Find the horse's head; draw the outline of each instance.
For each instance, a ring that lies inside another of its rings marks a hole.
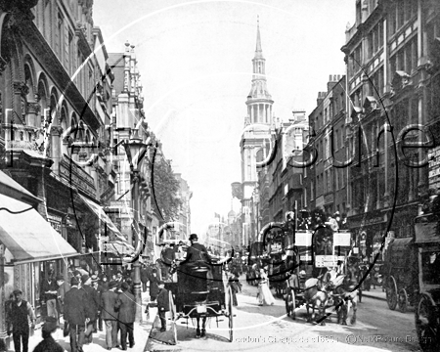
[[[336,270],[332,269],[332,270],[328,271],[323,275],[321,279],[322,283],[321,285],[321,289],[328,291],[330,291],[335,290],[335,289],[343,284],[345,275],[339,274]]]

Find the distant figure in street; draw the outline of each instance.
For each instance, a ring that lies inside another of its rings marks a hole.
[[[186,253],[184,249],[184,245],[183,241],[179,241],[178,245],[174,247],[174,255],[175,259],[180,260],[184,260],[185,255]]]
[[[269,282],[267,274],[265,269],[261,268],[260,271],[260,280],[258,286],[258,288],[259,306],[263,306],[265,304],[270,305],[274,305],[275,301],[275,300],[269,288]]]
[[[117,346],[117,323],[118,313],[116,310],[116,304],[118,299],[118,295],[115,291],[118,284],[114,281],[109,282],[109,290],[102,293],[101,304],[102,309],[101,314],[103,321],[104,319],[106,330],[106,345],[108,350],[109,350]]]
[[[87,300],[85,291],[78,288],[79,283],[77,278],[73,277],[71,280],[71,289],[65,294],[64,305],[64,319],[68,322],[69,326],[70,343],[71,351],[81,351],[84,343],[84,339],[85,325],[88,321],[86,304]]]
[[[166,318],[165,316],[167,311],[169,311],[169,295],[168,290],[165,289],[164,283],[165,282],[161,281],[158,283],[159,291],[157,298],[157,305],[159,316],[161,323],[161,327],[160,331],[162,332],[166,331]]]
[[[15,300],[12,304],[11,315],[11,319],[13,336],[14,346],[15,352],[21,352],[21,342],[23,346],[23,352],[28,352],[29,330],[29,320],[31,323],[32,330],[35,326],[35,317],[34,312],[29,302],[22,299],[22,291],[16,288],[13,292]]]
[[[121,287],[122,283],[123,282],[124,282],[122,273],[121,271],[117,271],[115,281],[117,285],[116,291],[119,291]]]
[[[64,352],[64,348],[60,345],[53,339],[52,334],[58,327],[57,323],[57,319],[53,317],[48,317],[43,325],[42,330],[42,334],[43,340],[34,348],[33,352]]]
[[[129,347],[131,348],[135,345],[134,336],[134,325],[136,310],[136,305],[134,296],[129,290],[129,286],[125,281],[121,286],[121,292],[118,297],[117,306],[119,306],[118,325],[121,332],[121,346],[122,350],[127,350],[127,335],[128,333]]]
[[[162,280],[168,280],[169,276],[169,269],[171,266],[172,261],[175,259],[175,252],[173,248],[171,248],[169,243],[165,243],[162,250],[160,255],[161,259],[161,276]]]
[[[99,284],[101,288],[102,293],[103,292],[108,290],[108,285],[109,283],[107,275],[103,275],[99,281]]]

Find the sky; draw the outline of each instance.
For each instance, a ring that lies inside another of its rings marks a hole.
[[[173,0],[95,0],[93,13],[94,25],[101,28],[108,53],[123,52],[127,41],[134,45],[143,87],[145,115],[151,128],[162,142],[165,157],[172,160],[173,169],[187,181],[193,193],[191,201],[192,232],[202,233],[213,220],[215,212],[226,217],[231,208],[238,213],[240,208],[238,200],[232,201],[231,182],[241,182],[240,139],[247,111],[245,101],[251,87],[252,65],[256,45],[257,15],[259,21],[263,54],[266,60],[266,72],[268,88],[274,102],[274,116],[287,121],[295,110],[305,110],[307,115],[315,108],[318,91],[324,91],[330,74],[344,74],[345,70],[343,54],[340,49],[345,43],[345,28],[355,20],[355,0],[256,0],[252,1],[204,0],[197,1]]]

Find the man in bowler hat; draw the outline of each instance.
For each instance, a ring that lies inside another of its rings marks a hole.
[[[127,332],[128,334],[129,344],[131,349],[134,345],[134,325],[136,310],[136,305],[134,296],[129,290],[129,284],[124,281],[121,285],[121,292],[118,297],[119,314],[118,315],[118,325],[121,332],[121,346],[122,350],[127,350]]]
[[[118,317],[117,306],[118,295],[115,291],[118,285],[118,283],[114,281],[110,281],[108,288],[109,287],[108,291],[103,292],[101,296],[101,308],[102,306],[101,316],[105,323],[106,335],[106,340],[107,350],[110,350],[114,347],[118,347],[117,340],[117,321]]]
[[[77,278],[73,277],[71,280],[71,288],[65,295],[64,304],[64,318],[69,324],[70,343],[71,351],[74,352],[83,352],[85,325],[89,320],[87,313],[87,309],[86,305],[87,299],[85,291],[78,288],[79,283]]]

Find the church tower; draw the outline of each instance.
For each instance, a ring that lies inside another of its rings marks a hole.
[[[247,109],[247,115],[245,118],[245,127],[242,134],[240,144],[241,153],[242,189],[242,212],[244,215],[242,245],[248,245],[249,241],[256,238],[256,228],[253,228],[251,218],[251,203],[252,197],[255,197],[257,190],[257,175],[256,158],[258,150],[262,149],[271,139],[272,133],[275,129],[272,111],[273,100],[267,89],[265,62],[263,55],[259,25],[259,21],[257,19],[257,35],[255,55],[252,60],[253,68],[253,74],[251,84],[251,89],[246,101]]]

